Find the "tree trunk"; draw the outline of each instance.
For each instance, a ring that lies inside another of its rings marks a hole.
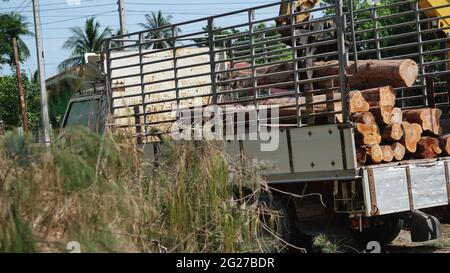
[[[391,149],[392,149],[395,160],[399,161],[403,160],[406,152],[406,150],[405,146],[398,142],[396,142],[391,145]]]
[[[12,43],[14,54],[15,63],[16,69],[16,74],[18,86],[19,104],[19,108],[21,113],[22,121],[22,125],[24,132],[27,132],[28,130],[27,117],[26,104],[24,96],[23,86],[21,78],[21,73],[19,55],[18,53],[17,38],[15,37],[12,38]]]
[[[394,107],[395,105],[396,96],[394,91],[390,86],[381,87],[359,91],[357,91],[350,93],[350,113],[369,111],[370,108],[387,107]]]
[[[350,118],[352,122],[356,123],[360,123],[368,125],[377,125],[377,124],[376,120],[373,114],[369,112],[360,112],[352,114]]]
[[[383,152],[379,144],[375,144],[373,145],[368,145],[362,146],[358,149],[357,150],[357,159],[360,164],[377,164],[382,162],[383,160]]]
[[[440,146],[441,149],[443,153],[442,153],[443,155],[450,156],[450,134],[449,134],[442,136],[439,138]]]
[[[378,107],[370,109],[370,111],[374,116],[376,120],[379,125],[388,125],[392,123],[391,120],[392,119],[393,107],[389,106],[384,106],[386,107]]]
[[[372,125],[368,125],[361,123],[356,123],[356,141],[358,144],[365,145],[369,145],[380,144],[382,139],[381,140],[381,136],[378,125],[374,124]]]
[[[402,127],[403,126],[399,123],[396,123],[388,125],[382,129],[382,139],[384,140],[396,142],[401,140],[404,134]]]
[[[419,141],[417,145],[417,152],[415,153],[415,157],[419,158],[424,159],[434,158],[440,155],[442,152],[441,148],[439,146],[439,139],[434,137],[422,137]]]
[[[357,75],[348,78],[349,87],[363,89],[376,88],[380,86],[409,87],[413,85],[418,75],[418,66],[413,60],[407,59],[401,60],[362,60],[358,61],[358,67],[359,71]],[[267,76],[258,77],[257,83],[259,86],[271,84],[279,84],[285,88],[293,88],[294,75],[291,62],[277,65],[270,65],[255,69],[258,76],[266,74]],[[339,60],[324,62],[316,62],[313,74],[314,78],[334,76],[339,75]],[[253,74],[250,68],[244,70],[234,71],[231,76],[232,79],[246,78],[235,82],[233,88],[247,88],[253,86],[253,80],[247,78]],[[330,86],[330,80],[324,80],[316,83],[316,88],[325,88]],[[348,74],[355,74],[354,63],[345,68]],[[306,73],[300,73],[300,80],[307,79]],[[334,80],[333,85],[339,86],[338,80]]]
[[[384,146],[381,146],[383,158],[383,161],[388,163],[393,161],[394,157],[393,151],[391,147],[392,146],[386,145],[382,145]]]
[[[422,126],[423,131],[430,134],[434,135],[438,135],[442,134],[442,129],[440,125],[440,118],[442,114],[441,110],[436,108],[430,109],[432,108],[423,108],[419,109],[403,110],[403,119],[408,122],[413,123],[417,123]]]
[[[402,126],[404,133],[404,135],[401,142],[405,147],[407,151],[411,153],[415,153],[417,149],[417,144],[421,138],[422,132],[423,132],[422,128],[419,124],[415,123],[404,122],[403,121]]]

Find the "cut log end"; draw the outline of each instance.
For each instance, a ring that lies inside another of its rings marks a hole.
[[[378,164],[383,162],[383,151],[380,145],[376,144],[374,145],[369,145],[361,146],[357,151],[357,157],[358,161],[361,165],[368,164]]]
[[[405,146],[398,142],[396,142],[392,144],[391,147],[393,154],[394,158],[396,161],[400,161],[404,159],[406,151],[406,150]]]
[[[391,146],[386,145],[382,145],[384,146],[381,146],[383,157],[383,162],[392,162],[394,158],[394,154],[392,149]]]
[[[417,151],[415,155],[418,158],[426,159],[438,157],[442,152],[442,151],[439,145],[439,139],[434,137],[422,137],[419,141],[417,145]]]
[[[441,109],[433,108],[423,108],[419,109],[403,110],[403,119],[408,122],[417,123],[422,126],[423,131],[429,134],[434,135],[439,135],[442,133],[442,129],[440,125],[440,120],[442,113]]]
[[[359,136],[357,140],[360,144],[365,145],[372,145],[381,143],[381,139],[382,140],[378,125],[368,125],[360,123],[356,123],[356,130]]]
[[[400,141],[402,138],[404,134],[401,124],[395,123],[396,124],[391,124],[382,129],[382,139],[389,141]]]
[[[408,153],[415,153],[417,149],[417,144],[421,138],[422,132],[423,132],[422,128],[419,124],[406,122],[402,122],[402,126],[404,133],[402,140],[402,143],[405,147]]]
[[[450,155],[450,134],[442,136],[439,139],[440,147],[442,151],[442,154],[448,156]]]

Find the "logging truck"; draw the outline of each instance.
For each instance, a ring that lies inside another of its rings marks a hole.
[[[352,1],[337,0],[332,4],[315,5],[317,1],[298,1],[287,0],[190,21],[106,39],[101,53],[86,55],[87,87],[77,92],[70,101],[62,126],[83,124],[100,133],[109,130],[124,132],[140,146],[148,157],[159,158],[161,136],[173,137],[181,128],[172,126],[181,120],[187,121],[191,130],[221,116],[235,117],[240,114],[244,121],[226,125],[230,138],[224,138],[226,151],[238,162],[255,159],[266,166],[262,172],[273,193],[269,196],[262,196],[260,200],[282,215],[275,230],[287,242],[304,246],[305,240],[321,233],[342,231],[363,244],[374,241],[382,245],[390,243],[404,226],[411,232],[412,240],[417,242],[435,239],[442,235],[438,218],[432,215],[437,208],[445,210],[450,203],[450,141],[449,110],[450,82],[448,21],[450,1],[401,0],[382,5],[354,7]],[[216,116],[189,116],[198,109],[203,113],[211,105]],[[276,148],[262,149],[262,145],[276,138]],[[156,31],[165,33],[165,37],[153,37]],[[269,133],[269,138],[261,139],[262,131]],[[213,133],[222,132],[215,123]],[[277,109],[267,115],[267,109]]]

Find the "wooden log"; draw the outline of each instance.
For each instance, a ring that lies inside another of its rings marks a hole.
[[[362,146],[357,149],[357,159],[360,164],[378,164],[382,162],[383,160],[383,152],[381,146],[377,144],[373,144],[375,145],[368,145]]]
[[[440,146],[443,155],[450,156],[450,134],[446,134],[448,135],[441,136],[439,139]]]
[[[413,155],[417,158],[426,159],[438,157],[442,152],[442,151],[439,145],[439,140],[438,138],[426,136],[427,137],[421,137],[417,145],[417,152]]]
[[[412,109],[403,111],[403,120],[412,123],[417,123],[422,126],[423,131],[429,134],[438,135],[442,134],[442,129],[440,125],[440,118],[442,114],[442,110],[435,108],[421,108],[419,109]]]
[[[392,148],[394,158],[396,161],[400,161],[404,159],[406,151],[406,150],[405,146],[398,142],[396,142],[391,145],[391,150]]]
[[[417,150],[417,144],[419,141],[421,137],[423,131],[421,126],[419,124],[415,123],[404,122],[403,121],[402,126],[404,133],[401,142],[409,153],[415,153]]]
[[[394,157],[393,151],[391,147],[392,146],[387,145],[383,145],[381,146],[380,146],[382,150],[383,160],[383,162],[387,162],[388,163],[393,161]]]
[[[381,129],[382,131],[381,135],[383,140],[392,141],[394,142],[399,141],[401,140],[404,134],[404,132],[400,123],[392,123],[394,124],[390,124],[385,127]]]
[[[377,123],[375,118],[373,114],[369,112],[360,112],[356,113],[353,113],[350,117],[351,121],[355,123],[362,123],[368,125],[376,125]]]
[[[398,124],[402,123],[403,119],[403,113],[401,108],[398,108],[396,107],[392,109],[391,116],[391,123],[398,123]]]
[[[390,106],[385,106],[383,107],[378,107],[370,109],[370,111],[373,115],[375,117],[376,121],[379,125],[387,125],[391,124],[392,114],[394,108]]]
[[[374,88],[360,91],[350,92],[350,113],[369,111],[370,108],[389,107],[393,108],[395,105],[396,96],[394,91],[391,86],[387,86],[383,87]],[[389,108],[384,110],[390,110]]]
[[[418,65],[413,60],[407,59],[401,59],[399,60],[362,60],[358,61],[358,73],[353,77],[348,77],[348,83],[350,88],[365,89],[388,85],[395,87],[411,87],[417,79],[418,73]],[[294,73],[289,73],[292,69],[292,63],[285,63],[277,65],[269,65],[256,69],[257,76],[266,75],[258,78],[258,86],[273,84],[278,84],[286,86],[285,88],[293,88]],[[326,62],[317,62],[313,64],[316,68],[313,72],[313,77],[315,78],[339,75],[339,61],[335,60]],[[245,69],[243,70],[235,71],[231,73],[231,78],[234,79],[242,78],[242,80],[236,81],[234,88],[245,88],[253,86],[253,80],[248,78],[252,75],[251,69]],[[347,74],[354,74],[355,70],[355,66],[354,62],[350,62],[346,69]],[[329,79],[316,83],[318,88],[323,88],[329,86]],[[300,73],[300,80],[307,79],[306,73]],[[334,80],[333,86],[339,86],[338,80]]]
[[[369,145],[380,144],[382,139],[381,136],[379,128],[377,124],[373,124],[369,125],[361,123],[356,123],[356,141],[358,144],[365,145]]]

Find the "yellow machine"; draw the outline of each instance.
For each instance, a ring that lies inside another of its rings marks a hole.
[[[294,10],[298,12],[301,11],[307,10],[312,8],[321,0],[296,0]],[[280,5],[280,16],[289,15],[291,14],[291,3],[289,2],[285,2]],[[302,13],[297,15],[296,16],[296,22],[303,22],[309,20],[310,14],[308,13]],[[289,24],[290,20],[290,18],[281,18],[277,19],[277,26],[285,25]]]
[[[450,7],[441,7],[445,5],[450,4],[450,0],[422,0],[418,3],[421,9],[426,9],[425,14],[429,17],[439,17],[437,27],[442,28],[443,33],[445,33],[447,37],[450,35],[450,16]],[[447,47],[450,48],[450,40],[447,44]],[[450,51],[448,54],[448,59],[450,59]]]

